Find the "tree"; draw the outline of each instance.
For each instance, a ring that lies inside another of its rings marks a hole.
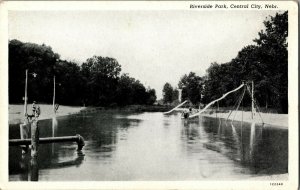
[[[188,99],[194,104],[199,104],[201,99],[202,88],[203,82],[202,78],[198,76],[193,72],[190,72],[189,75],[185,75],[182,77],[181,78],[178,85],[182,90],[182,100],[184,100]]]
[[[134,103],[137,104],[146,104],[147,98],[146,88],[144,86],[139,80],[136,80],[133,84],[133,93]]]
[[[53,91],[53,83],[54,75],[56,78],[56,100],[59,104],[74,105],[107,106],[116,104],[120,106],[134,104],[153,104],[156,100],[156,95],[155,90],[150,88],[146,89],[144,85],[138,80],[132,78],[127,74],[123,74],[120,78],[121,67],[116,59],[107,57],[95,56],[86,60],[81,66],[75,62],[64,60],[60,60],[58,54],[53,52],[50,46],[27,43],[12,39],[9,43],[9,103],[23,103],[22,96],[24,96],[25,76],[25,70],[29,69],[28,86],[28,93],[29,101],[35,100],[39,102],[48,103],[52,103]],[[30,74],[37,73],[37,77],[33,78]]]
[[[238,56],[230,61],[231,62],[220,64],[214,63],[207,69],[206,80],[205,79],[204,101],[207,103],[219,97],[224,93],[239,86],[244,81],[254,81],[255,87],[254,95],[259,104],[260,105],[264,105],[266,108],[271,107],[280,109],[282,113],[287,113],[288,103],[288,64],[287,53],[288,17],[287,11],[281,14],[277,13],[275,16],[271,17],[264,22],[266,29],[259,32],[259,38],[253,40],[258,45],[248,45],[238,52]],[[235,101],[234,96],[228,96],[225,101],[220,102],[225,106],[233,105]],[[249,105],[251,102],[248,96],[248,100],[244,101],[245,105]]]
[[[88,59],[84,64],[83,62],[81,69],[82,75],[86,84],[86,86],[84,90],[84,94],[85,100],[88,105],[95,105],[99,106],[99,105],[103,106],[111,104],[115,98],[115,92],[118,80],[119,75],[121,70],[121,66],[119,64],[116,59],[107,57],[95,56]]]
[[[35,43],[24,43],[20,41],[16,40],[10,40],[9,43],[9,103],[19,103],[23,102],[22,97],[24,96],[25,76],[25,71],[27,68],[29,73],[28,82],[28,95],[29,101],[35,100],[41,102],[48,102],[48,103],[52,101],[52,89],[53,69],[56,62],[59,58],[58,54],[53,52],[50,46],[34,44]],[[32,77],[32,72],[37,74],[36,78]]]
[[[163,88],[163,102],[166,103],[172,103],[173,101],[173,88],[170,83],[165,83],[164,87]]]
[[[146,104],[151,105],[156,101],[156,97],[155,90],[150,88],[146,89],[143,84],[142,84],[137,80],[131,77],[127,74],[122,74],[118,81],[118,83],[116,93],[116,97],[115,101],[117,104],[122,106],[136,104]]]
[[[151,89],[150,86],[147,90],[147,95],[148,93],[146,104],[149,105],[153,105],[156,101],[157,98],[155,89]]]
[[[133,104],[134,103],[133,94],[133,84],[135,81],[135,79],[128,76],[130,75],[126,74],[122,74],[120,78],[119,77],[118,86],[116,92],[116,100],[117,104],[121,105],[121,106]]]
[[[60,104],[71,105],[82,105],[83,101],[83,94],[81,93],[83,90],[84,83],[80,72],[80,67],[78,64],[64,60],[59,60],[55,65],[54,70],[55,68],[56,86],[56,102]]]
[[[178,100],[179,96],[179,92],[177,88],[176,87],[173,91],[173,99],[172,97],[173,101]]]
[[[280,107],[282,112],[287,113],[288,111],[288,51],[287,49],[288,45],[287,41],[288,33],[288,13],[286,10],[283,14],[276,13],[276,15],[271,17],[264,22],[266,29],[259,32],[259,38],[254,40],[264,53],[264,58],[262,63],[269,66],[269,70],[271,77],[272,88],[268,89],[271,93],[275,105]]]

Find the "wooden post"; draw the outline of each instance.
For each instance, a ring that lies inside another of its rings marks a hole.
[[[39,133],[38,122],[37,118],[35,118],[32,120],[31,127],[31,156],[33,157],[37,157],[38,153],[39,139]]]
[[[182,89],[178,89],[178,99],[179,103],[181,103],[182,91]]]
[[[29,125],[27,117],[27,89],[28,73],[28,69],[26,69],[25,74],[25,87],[24,104],[24,114],[25,118],[24,119],[24,123],[22,124],[20,124],[20,137],[21,139],[25,139],[29,137],[29,129],[30,125]],[[28,147],[26,144],[25,146],[21,146],[22,150],[22,154],[23,154],[27,153],[28,149]]]
[[[67,142],[76,142],[78,146],[77,150],[79,151],[82,150],[83,146],[85,146],[84,138],[78,134],[75,136],[71,136],[55,137],[51,137],[39,138],[38,144],[56,143]],[[32,139],[13,139],[9,140],[9,146],[15,146],[24,145],[28,145],[32,143]]]
[[[250,155],[250,162],[254,161],[252,160],[254,148],[255,134],[255,122],[252,121],[251,125],[250,134],[250,147],[249,145],[250,149],[249,151]]]
[[[78,134],[75,136],[79,139],[76,141],[78,146],[77,151],[81,151],[83,147],[84,145],[85,147],[85,143],[83,137]]]
[[[29,132],[30,128],[29,130],[30,124],[27,122],[22,123],[24,124],[20,124],[20,139],[25,139],[29,138]],[[26,154],[28,151],[28,147],[29,149],[28,145],[21,145],[22,150],[22,154]]]
[[[25,84],[25,90],[24,105],[24,115],[26,118],[27,112],[27,88],[28,74],[28,69],[26,69],[26,73]]]
[[[251,98],[252,102],[251,106],[252,104],[251,109],[252,115],[252,119],[254,119],[255,110],[254,103],[254,81],[251,81],[252,86],[251,89]]]
[[[54,115],[56,113],[55,106],[55,75],[54,77],[54,82],[53,86],[54,84],[53,89],[54,87],[53,92],[53,107]]]
[[[32,157],[30,161],[30,181],[38,181],[39,173],[38,173],[39,171],[37,159],[37,157]]]
[[[54,115],[52,118],[52,137],[55,137],[56,136],[56,132],[57,124],[56,116]],[[51,150],[53,155],[54,151],[54,142],[52,145],[52,149]]]

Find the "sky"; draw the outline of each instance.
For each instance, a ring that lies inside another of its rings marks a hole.
[[[121,11],[9,11],[9,39],[17,39],[21,41],[48,45],[64,59],[81,64],[93,55],[116,58],[122,68],[122,73],[126,73],[139,80],[145,85],[155,89],[158,99],[162,98],[162,87],[167,81],[176,88],[181,76],[193,72],[202,77],[212,62],[223,63],[231,61],[244,46],[254,44],[253,39],[258,38],[258,32],[264,28],[263,21],[270,15],[275,15],[275,11],[190,11],[184,10],[126,11]]]

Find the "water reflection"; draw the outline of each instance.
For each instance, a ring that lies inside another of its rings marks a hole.
[[[25,181],[39,181],[39,171],[45,169],[50,169],[65,168],[73,166],[77,167],[81,164],[84,159],[84,155],[82,151],[77,151],[76,154],[77,154],[76,158],[72,158],[72,159],[59,162],[56,162],[60,156],[58,151],[55,150],[55,143],[50,143],[52,144],[42,145],[40,148],[37,157],[30,157],[30,151],[25,154],[21,153],[20,147],[10,147],[9,156],[17,159],[10,159],[9,163],[10,169],[9,173],[12,174],[19,171],[20,173],[20,180]],[[51,130],[50,136],[53,137],[57,136],[58,122],[55,116],[52,119],[52,124],[49,130],[48,122],[40,121],[40,126],[42,130],[41,137],[49,136],[49,132]],[[10,133],[15,133],[16,129],[11,126],[10,129]],[[17,160],[19,160],[19,164],[15,164]],[[52,155],[48,155],[49,152]]]
[[[251,125],[250,130],[250,147],[249,149],[250,159],[252,162],[252,159],[251,159],[253,155],[255,138],[255,125],[254,121]]]
[[[52,119],[52,137],[56,137],[57,133],[58,122],[57,121],[56,116],[53,116]],[[52,143],[52,148],[51,150],[52,156],[55,152],[55,145],[56,144]]]
[[[190,144],[196,141],[197,138],[199,138],[198,126],[196,122],[192,122],[192,121],[185,120],[184,122],[183,120],[184,126],[182,129],[182,134],[184,137],[186,142]]]
[[[20,179],[23,181],[38,181],[38,175],[39,169],[38,164],[37,157],[30,158],[32,157],[27,155],[30,155],[28,154],[23,154],[20,163],[20,167],[22,171],[21,176],[20,174]]]
[[[237,153],[236,158],[237,161],[240,161],[241,160],[241,156],[242,148],[240,139],[234,125],[233,124],[233,123],[230,124],[232,131],[232,136],[234,140],[235,144],[234,143],[233,149],[235,149]]]
[[[284,173],[288,172],[287,167],[288,153],[287,134],[288,136],[287,130],[273,128],[269,126],[253,123],[241,123],[239,126],[239,122],[232,122],[229,124],[224,120],[215,120],[207,117],[202,123],[207,134],[208,134],[209,142],[204,144],[207,149],[218,152],[239,163],[243,166],[248,167],[252,174]],[[213,126],[218,126],[217,128]]]
[[[38,181],[38,175],[39,177],[38,173],[39,169],[37,158],[38,157],[32,157],[30,160],[30,165],[29,169],[30,177],[31,181]]]
[[[227,122],[223,119],[201,117],[190,120],[181,119],[180,114],[176,114],[165,116],[160,113],[146,113],[132,114],[128,113],[103,111],[98,113],[87,113],[65,117],[53,118],[47,121],[40,121],[41,137],[52,136],[61,136],[79,134],[85,138],[84,154],[76,152],[77,145],[73,143],[51,144],[41,145],[36,165],[27,158],[23,158],[19,147],[9,147],[9,170],[10,180],[30,180],[37,176],[39,180],[92,180],[96,181],[103,180],[190,180],[213,179],[242,179],[260,175],[283,174],[288,172],[288,142],[288,131],[283,129],[276,129],[271,126],[254,123],[236,122],[238,121]],[[14,138],[17,128],[10,126],[10,138]],[[34,168],[38,169],[38,176],[31,175]],[[76,173],[84,174],[79,177]]]
[[[20,177],[20,180],[25,181],[38,181],[39,179],[39,172],[40,170],[51,169],[60,169],[75,166],[75,167],[79,167],[82,163],[84,159],[84,155],[80,150],[78,153],[77,151],[77,156],[75,159],[67,160],[69,161],[56,162],[49,164],[45,164],[44,159],[40,159],[37,157],[31,157],[30,154],[22,154],[21,159],[19,164],[21,173],[19,177]],[[44,164],[38,164],[40,163],[40,162]]]

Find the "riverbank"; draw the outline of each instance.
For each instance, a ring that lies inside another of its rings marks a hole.
[[[172,106],[162,105],[126,105],[128,106],[118,107],[119,106],[113,107],[87,107],[87,108],[80,111],[82,113],[91,113],[101,111],[116,111],[133,112],[163,112],[168,111],[173,108]]]
[[[24,105],[18,105],[12,104],[14,105],[9,105],[9,124],[18,124],[23,122],[24,116]],[[81,107],[65,106],[61,105],[58,109],[56,115],[57,117],[62,116],[78,113],[82,110],[86,109],[84,108],[86,107]],[[54,114],[53,111],[53,106],[51,105],[43,104],[39,104],[39,105],[41,109],[41,114],[39,118],[41,120],[48,119],[52,118]],[[31,105],[29,105],[27,109],[28,109],[28,113],[31,114]]]
[[[268,113],[260,113],[256,112],[252,120],[252,112],[250,111],[234,111],[230,114],[230,110],[224,110],[216,112],[216,110],[208,109],[202,113],[201,112],[201,116],[208,117],[215,117],[232,120],[237,121],[241,121],[248,122],[252,123],[253,121],[256,123],[262,123],[271,125],[277,128],[281,128],[286,129],[288,128],[288,114]],[[176,110],[179,112],[185,111],[188,109],[182,108],[180,108]],[[196,109],[192,111],[192,114],[199,112]],[[229,113],[230,117],[228,119]]]
[[[100,111],[110,111],[108,110],[131,112],[165,112],[171,110],[172,108],[171,106],[159,105],[132,105],[121,107],[83,107],[65,106],[61,105],[58,110],[56,114],[57,117],[62,116],[79,113],[92,113]],[[234,111],[229,118],[230,120],[232,119],[236,121],[240,121],[242,120],[246,122],[250,122],[254,121],[257,123],[262,123],[269,124],[275,126],[279,128],[288,128],[288,114],[264,113],[260,113],[260,116],[257,112],[254,116],[254,119],[252,119],[252,115],[250,111]],[[9,124],[16,124],[21,123],[24,117],[24,109],[23,105],[9,105]],[[41,120],[45,119],[49,119],[53,117],[53,109],[52,105],[40,104],[41,112],[39,119]],[[208,110],[200,115],[207,117],[215,117],[227,119],[229,114],[229,111],[220,112],[216,113],[216,112],[212,110]],[[29,113],[31,113],[30,106],[29,104],[28,109]],[[184,110],[178,109],[182,111]]]
[[[58,110],[56,114],[57,117],[62,116],[79,113],[93,113],[101,111],[107,111],[111,110],[114,111],[135,112],[164,112],[169,110],[173,108],[171,106],[155,105],[130,105],[122,107],[86,107],[66,106],[60,105]],[[11,104],[13,105],[9,105],[9,124],[17,124],[22,123],[22,122],[24,118],[24,105],[19,105]],[[44,104],[39,104],[39,105],[41,109],[41,114],[39,118],[40,120],[49,119],[53,117],[53,107],[52,105]],[[29,105],[28,108],[28,113],[31,114],[31,105]]]
[[[257,123],[263,123],[272,125],[278,128],[288,128],[288,114],[265,113],[255,113],[253,119],[252,118],[252,113],[249,111],[243,111],[245,112],[240,111],[236,111],[232,113],[229,118],[230,120],[241,121],[250,122],[254,121]],[[227,112],[218,113],[210,111],[208,111],[200,115],[210,117],[217,117],[227,119],[230,112],[229,111]]]

